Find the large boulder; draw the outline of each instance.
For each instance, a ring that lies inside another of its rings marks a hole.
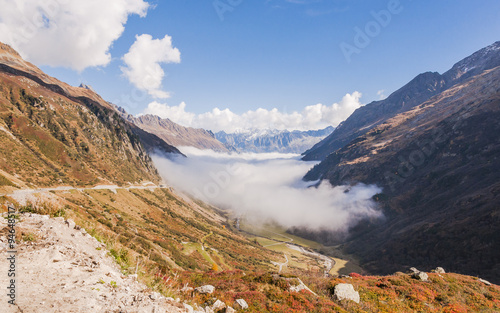
[[[427,273],[423,272],[418,272],[413,274],[412,273],[412,277],[416,279],[424,282],[428,281],[428,277]]]
[[[211,294],[215,291],[215,287],[211,285],[203,285],[205,286],[198,287],[193,290],[201,294]]]
[[[359,292],[355,291],[353,286],[352,284],[340,283],[342,284],[337,284],[334,288],[334,297],[338,300],[346,300],[353,301],[357,303],[361,302],[360,301],[360,297]]]
[[[247,302],[243,299],[237,299],[233,305],[235,309],[242,310],[248,309],[249,306],[248,306]]]
[[[226,308],[226,304],[220,300],[218,300],[212,305],[211,309],[215,312],[217,312],[221,311]]]

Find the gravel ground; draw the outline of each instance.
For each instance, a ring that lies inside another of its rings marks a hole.
[[[31,234],[33,241],[23,241],[18,245],[15,263],[15,279],[16,305],[8,305],[9,279],[8,274],[10,262],[7,258],[11,255],[8,251],[7,238],[9,228],[7,219],[0,217],[0,284],[2,292],[0,294],[0,312],[9,312],[116,312],[187,312],[182,304],[148,291],[147,287],[137,282],[133,276],[123,276],[103,245],[84,231],[76,228],[74,223],[63,219],[33,214],[22,214],[16,225],[16,238],[20,238],[22,234]]]

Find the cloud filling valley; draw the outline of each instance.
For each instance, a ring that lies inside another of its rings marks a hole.
[[[333,187],[327,182],[323,182],[317,187],[310,187],[313,183],[300,180],[315,163],[301,161],[298,155],[273,153],[261,154],[244,153],[240,154],[219,153],[209,150],[201,150],[190,147],[181,147],[180,150],[189,157],[177,157],[170,159],[154,154],[153,159],[163,178],[171,185],[201,200],[221,208],[231,210],[238,215],[250,220],[257,220],[261,222],[274,221],[286,227],[304,227],[336,231],[344,231],[356,222],[367,217],[382,217],[371,198],[382,190],[376,186],[359,184],[355,186],[339,186]]]

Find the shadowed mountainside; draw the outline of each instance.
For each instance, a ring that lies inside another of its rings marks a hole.
[[[346,251],[360,256],[363,265],[369,270],[379,273],[388,273],[398,268],[412,265],[424,267],[428,264],[439,263],[453,271],[484,276],[496,282],[500,282],[500,217],[498,209],[500,205],[500,123],[500,66],[474,75],[463,74],[469,68],[483,69],[483,64],[491,64],[492,54],[500,55],[500,44],[496,43],[460,63],[443,76],[449,76],[456,80],[459,75],[463,81],[405,112],[384,121],[329,155],[325,160],[310,171],[305,178],[310,180],[325,179],[336,185],[358,183],[376,184],[383,187],[384,192],[375,197],[384,211],[386,219],[382,221],[368,221],[353,228],[350,238],[345,245]],[[479,58],[486,55],[488,60]]]

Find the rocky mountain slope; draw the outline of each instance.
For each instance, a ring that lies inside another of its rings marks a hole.
[[[155,135],[151,134],[120,118],[115,109],[90,89],[70,86],[45,74],[33,65],[25,61],[10,47],[0,43],[0,144],[0,173],[3,184],[15,186],[24,182],[40,186],[47,186],[56,184],[87,185],[102,183],[114,183],[137,182],[143,180],[161,180],[147,152],[157,150],[167,153],[180,153],[177,149],[167,144]]]
[[[15,306],[5,305],[9,299],[4,291],[0,297],[2,304],[2,312],[114,312],[118,311],[137,312],[186,312],[183,305],[154,293],[143,284],[138,282],[134,276],[124,276],[104,245],[88,234],[71,220],[65,221],[63,217],[53,218],[45,215],[23,214],[17,226],[19,241],[16,267],[18,275],[15,284],[17,301]],[[7,221],[3,217],[0,221],[2,233],[0,240],[0,255],[4,261],[9,256],[3,230],[8,229]],[[1,274],[0,281],[2,285],[9,286],[9,277]]]
[[[215,138],[214,134],[203,129],[197,129],[188,127],[184,127],[175,123],[168,119],[163,119],[157,116],[151,115],[143,115],[136,117],[126,113],[123,109],[117,108],[123,118],[145,131],[156,135],[169,144],[177,147],[186,146],[190,146],[202,149],[211,149],[220,152],[228,152],[228,149],[220,142]]]
[[[228,134],[222,131],[215,134],[215,137],[227,147],[232,150],[243,152],[249,152],[260,153],[269,152],[292,153],[302,153],[327,136],[335,129],[331,126],[321,130],[301,131],[255,130],[246,132],[234,133]]]
[[[478,278],[447,273],[441,268],[437,268],[430,274],[413,268],[407,273],[399,272],[389,276],[365,276],[355,273],[345,276],[333,278],[318,277],[313,274],[300,278],[296,276],[237,271],[188,273],[179,271],[174,275],[157,273],[149,286],[142,283],[144,266],[141,262],[131,270],[134,274],[128,274],[115,262],[122,261],[128,256],[113,249],[108,249],[109,245],[94,239],[85,229],[71,219],[28,213],[17,215],[16,237],[16,305],[2,305],[2,312],[34,312],[158,312],[162,313],[253,312],[436,312],[497,312],[500,308],[500,287]],[[4,261],[8,256],[6,234],[10,228],[3,217],[0,221],[0,255]],[[1,275],[0,284],[11,287],[7,275]],[[5,292],[1,294],[0,299],[4,304],[10,299]],[[144,263],[147,259],[143,255],[140,259]]]
[[[339,125],[331,135],[317,144],[309,150],[304,153],[303,160],[323,160],[331,153],[343,147],[356,138],[367,133],[372,129],[398,114],[407,111],[451,87],[456,84],[458,84],[473,76],[481,73],[485,70],[500,66],[500,41],[477,52],[454,65],[453,68],[442,75],[435,72],[428,72],[419,75],[406,85],[389,96],[387,99],[373,102],[356,110],[351,116]]]
[[[459,63],[450,71],[442,75],[446,87],[449,80],[459,82],[411,109],[382,121],[330,155],[306,175],[307,180],[325,179],[336,185],[361,182],[383,187],[383,193],[376,196],[385,215],[385,219],[363,223],[353,229],[350,240],[344,245],[346,250],[359,256],[365,267],[373,272],[388,273],[398,268],[412,264],[418,266],[438,262],[453,271],[483,276],[496,282],[500,282],[500,242],[497,237],[500,232],[500,218],[498,211],[500,204],[500,123],[500,67],[483,70],[497,64],[500,59],[500,43],[496,43]]]

